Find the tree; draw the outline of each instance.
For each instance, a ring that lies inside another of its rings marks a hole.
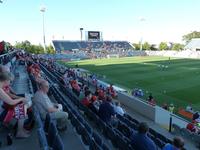
[[[15,48],[20,49],[22,49],[30,53],[38,54],[42,54],[44,53],[44,49],[42,45],[41,44],[37,45],[32,44],[28,41],[26,40],[27,41],[17,42],[16,41]],[[46,45],[46,52],[49,54],[55,54],[55,51],[52,45],[48,45],[47,47]]]
[[[150,46],[150,50],[155,50],[153,51],[157,50],[158,50],[158,49],[155,44],[153,44]]]
[[[147,42],[144,42],[143,47],[142,45],[143,49],[144,50],[150,50],[151,45]]]
[[[138,43],[133,43],[133,45],[135,48],[135,50],[140,50],[140,44]]]
[[[196,31],[194,31],[192,32],[187,34],[183,36],[183,40],[187,43],[191,41],[191,39],[196,38],[200,38],[200,32]]]
[[[178,43],[174,43],[172,47],[172,50],[175,50],[180,51],[178,50],[183,50],[184,46],[183,44]]]
[[[167,50],[168,48],[167,43],[165,42],[161,42],[159,45],[159,49],[162,50]]]
[[[50,54],[55,54],[55,51],[52,45],[50,43],[50,45],[46,47],[47,53]]]

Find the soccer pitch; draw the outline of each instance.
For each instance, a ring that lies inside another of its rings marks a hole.
[[[174,103],[176,108],[180,107],[184,107],[191,103],[195,110],[200,110],[200,60],[196,59],[188,59],[172,58],[166,57],[150,56],[146,56],[142,57],[130,57],[122,58],[100,59],[95,59],[78,61],[74,61],[65,63],[67,65],[73,67],[78,64],[80,68],[84,68],[94,73],[105,77],[104,80],[119,86],[126,89],[130,91],[134,88],[141,88],[145,93],[145,99],[151,91],[157,103],[161,105],[165,102],[169,104]]]

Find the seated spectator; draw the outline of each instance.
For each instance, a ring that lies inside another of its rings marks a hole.
[[[38,109],[40,113],[43,120],[45,119],[47,113],[50,113],[52,117],[52,118],[57,120],[57,126],[59,130],[65,130],[67,128],[68,114],[67,112],[62,111],[62,105],[58,104],[53,104],[49,98],[47,94],[49,90],[49,83],[45,80],[44,80],[39,83],[39,89],[35,94],[33,100],[34,103]]]
[[[112,120],[113,122],[112,118],[116,116],[115,115],[114,107],[113,107],[111,102],[112,100],[111,98],[107,98],[107,100],[102,103],[99,108],[98,113],[100,118],[107,123],[113,124],[111,123],[113,123]]]
[[[153,99],[152,93],[150,93],[147,100],[149,101]]]
[[[5,84],[3,87],[4,91],[13,99],[21,98],[21,96],[18,96],[11,87],[10,84]],[[3,65],[0,65],[0,73],[6,72],[4,73],[8,72],[9,73]],[[11,76],[11,81],[12,79],[12,74]]]
[[[195,120],[199,118],[200,117],[199,112],[195,112],[193,115],[193,120]]]
[[[71,83],[72,89],[75,94],[79,97],[80,93],[80,86],[79,86],[77,81],[75,80],[74,79]]]
[[[4,91],[3,86],[9,82],[10,82],[11,76],[9,73],[5,72],[1,72],[0,75],[0,100],[4,102],[6,104],[11,106],[13,106],[8,109],[4,110],[7,112],[5,117],[4,119],[4,123],[8,123],[12,118],[14,118],[18,120],[17,130],[16,137],[21,138],[25,138],[30,136],[27,131],[23,128],[26,115],[27,107],[25,104],[26,103],[26,99],[24,98],[18,98],[14,100]]]
[[[90,103],[91,103],[91,99],[92,95],[90,91],[86,91],[85,93],[85,97],[82,101],[81,99],[81,102],[84,106],[89,107]]]
[[[191,105],[189,105],[186,107],[186,111],[193,113],[194,113],[193,108],[192,109]]]
[[[161,150],[183,150],[184,148],[184,140],[180,137],[175,137],[173,141],[173,144],[169,144],[169,143],[165,145],[163,149]]]
[[[156,104],[155,100],[153,99],[149,99],[148,101],[148,105],[149,104],[153,106],[157,105]]]
[[[98,96],[99,100],[105,100],[105,94],[104,90],[99,88],[98,91]]]
[[[125,113],[120,104],[120,102],[116,102],[114,107],[115,113],[121,115],[122,117]]]
[[[138,91],[138,95],[139,97],[143,97],[144,95],[144,93],[142,89],[139,89]]]
[[[131,136],[131,142],[134,148],[134,149],[139,150],[157,150],[157,148],[154,142],[147,136],[147,131],[148,133],[149,128],[147,124],[148,123],[143,122],[139,124],[138,131],[137,133],[133,133]]]
[[[168,110],[168,106],[167,103],[164,103],[162,107],[163,109]]]
[[[96,95],[92,95],[91,100],[92,104],[93,103],[97,100],[97,96]]]
[[[113,87],[112,83],[107,89],[108,94],[112,96],[114,99],[117,95],[117,94]]]
[[[186,129],[187,129],[191,132],[192,132],[196,133],[197,131],[197,129],[195,125],[195,121],[191,121],[193,122],[187,124]]]

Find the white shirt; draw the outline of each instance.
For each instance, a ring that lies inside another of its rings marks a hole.
[[[48,108],[50,108],[54,107],[54,105],[49,98],[48,95],[40,91],[37,91],[34,96],[33,101],[37,108],[40,114],[43,119],[45,118],[47,113],[48,113]]]
[[[122,116],[123,116],[125,112],[124,111],[120,106],[115,106],[114,109],[116,113]]]

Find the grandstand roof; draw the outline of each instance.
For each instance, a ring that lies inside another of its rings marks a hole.
[[[194,51],[199,50],[200,50],[200,38],[195,38],[193,39],[186,45],[184,49],[185,49],[188,50],[186,49],[192,50],[196,50]]]

